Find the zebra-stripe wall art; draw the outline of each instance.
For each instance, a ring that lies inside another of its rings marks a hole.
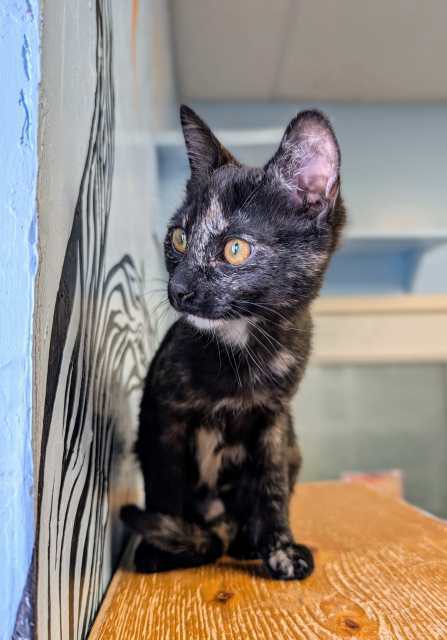
[[[123,247],[122,256],[111,264],[108,248],[115,151],[115,100],[113,76],[111,0],[96,0],[96,83],[90,133],[87,152],[55,301],[52,322],[38,467],[37,536],[35,555],[35,610],[38,638],[49,640],[79,640],[86,637],[111,576],[112,566],[122,542],[122,533],[115,514],[120,505],[111,505],[111,484],[123,448],[120,433],[129,426],[122,423],[130,406],[135,406],[135,398],[145,374],[153,333],[149,315],[144,302],[143,277],[136,260]],[[125,495],[126,487],[114,487],[113,499],[119,502],[119,490]]]

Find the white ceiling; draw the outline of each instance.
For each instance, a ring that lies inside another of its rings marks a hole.
[[[447,0],[171,0],[172,34],[176,75],[181,99],[238,100],[430,101],[447,100]]]

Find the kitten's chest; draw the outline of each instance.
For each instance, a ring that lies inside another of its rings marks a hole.
[[[271,349],[268,353],[258,345],[250,346],[250,351],[242,351],[219,345],[215,340],[201,348],[188,350],[180,366],[183,372],[186,372],[187,384],[190,390],[209,401],[209,410],[214,412],[221,409],[231,411],[250,410],[251,407],[262,406],[269,406],[283,396],[290,394],[296,383],[298,371],[298,361],[293,349],[288,347]]]
[[[236,470],[246,460],[247,454],[246,448],[242,442],[232,443],[226,441],[222,431],[214,428],[204,427],[200,427],[195,431],[194,438],[194,445],[195,462],[198,474],[198,479],[197,486],[202,486],[212,491],[217,491],[224,472],[230,469]]]
[[[212,428],[202,427],[195,432],[194,453],[194,460],[197,472],[194,490],[195,498],[194,510],[204,521],[209,523],[223,516],[232,502],[247,455],[246,447],[241,443],[232,443],[226,442],[221,431]]]

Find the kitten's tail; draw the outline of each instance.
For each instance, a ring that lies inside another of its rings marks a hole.
[[[127,505],[121,508],[121,519],[135,532],[141,534],[144,540],[162,551],[177,555],[185,555],[208,558],[213,557],[217,558],[225,553],[236,532],[234,524],[224,518],[217,519],[207,527],[185,521],[183,518],[161,513],[144,511],[135,505]]]

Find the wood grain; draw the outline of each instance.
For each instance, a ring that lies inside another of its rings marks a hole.
[[[322,315],[345,315],[346,313],[359,314],[367,313],[370,314],[387,314],[391,312],[403,313],[412,312],[416,313],[435,312],[442,313],[447,312],[447,295],[443,294],[398,294],[394,295],[360,296],[323,296],[317,299],[313,305],[313,312]]]
[[[317,300],[313,306],[313,313],[315,329],[313,362],[321,364],[351,362],[355,363],[374,362],[447,362],[447,334],[445,330],[447,322],[447,296],[443,295],[422,296],[418,295],[402,295],[379,297],[323,297]]]
[[[136,575],[124,566],[117,571],[90,636],[90,640],[203,640],[276,639],[331,640],[340,638],[392,640],[426,640],[447,638],[447,525],[399,501],[382,495],[363,486],[332,483],[301,485],[295,493],[292,505],[293,529],[299,540],[315,550],[316,572],[304,582],[276,582],[266,577],[258,563],[239,563],[226,558],[217,565],[202,568],[149,576]]]

